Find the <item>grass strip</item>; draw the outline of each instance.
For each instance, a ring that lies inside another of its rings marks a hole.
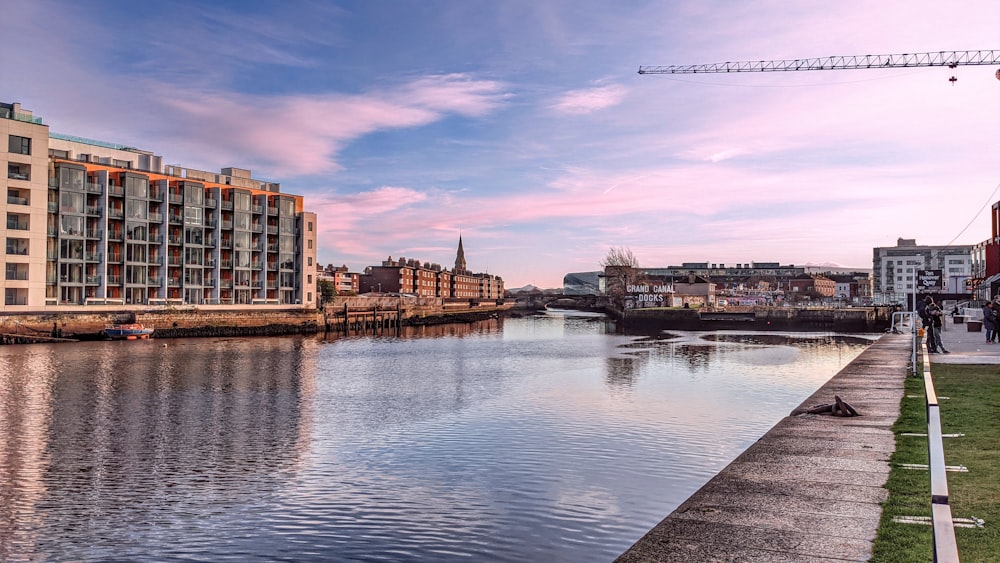
[[[944,439],[946,463],[951,466],[962,465],[968,468],[968,473],[948,472],[949,500],[954,518],[978,518],[985,521],[985,528],[955,528],[960,557],[963,563],[1000,561],[1000,365],[935,364],[932,372],[938,397],[949,397],[939,401],[944,434],[963,433],[964,437]],[[889,498],[883,505],[883,513],[875,542],[872,562],[911,562],[932,560],[932,530],[930,526],[894,523],[893,516],[930,516],[930,472],[900,468],[903,463],[928,464],[927,437],[901,436],[902,432],[927,433],[922,378],[907,378],[901,413],[893,428],[896,438],[896,450],[890,460],[892,467],[887,484]]]

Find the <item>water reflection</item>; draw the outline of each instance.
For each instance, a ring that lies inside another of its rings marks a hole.
[[[517,319],[493,319],[472,325],[424,327],[380,337],[182,340],[0,348],[0,560],[388,560],[607,561],[617,555],[864,348],[867,342],[836,341],[826,334],[782,337],[715,333],[677,333],[641,338],[619,335],[602,315],[559,312]]]
[[[36,551],[72,558],[123,558],[151,535],[153,545],[202,525],[185,517],[205,510],[222,511],[244,504],[251,495],[265,495],[298,466],[310,439],[311,406],[314,382],[300,374],[310,372],[311,354],[302,354],[302,340],[172,341],[166,348],[157,341],[120,343],[86,343],[75,347],[71,355],[63,345],[3,349],[0,356],[0,473],[4,478],[0,488],[3,510],[0,522],[1,560]],[[161,529],[159,522],[172,522],[171,529]]]

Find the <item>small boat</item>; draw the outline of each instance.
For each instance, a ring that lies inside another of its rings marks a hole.
[[[104,328],[104,332],[107,337],[113,340],[127,340],[148,339],[155,330],[151,327],[144,327],[142,324],[124,324],[108,325]]]

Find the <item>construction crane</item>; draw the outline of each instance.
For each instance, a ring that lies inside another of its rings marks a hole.
[[[953,69],[960,65],[985,65],[1000,64],[1000,50],[979,50],[977,51],[949,51],[903,54],[841,56],[814,58],[731,62],[693,65],[652,66],[640,66],[638,74],[676,74],[789,71],[888,68],[945,66]],[[954,83],[957,79],[953,76],[949,80]],[[995,75],[1000,79],[1000,69]]]

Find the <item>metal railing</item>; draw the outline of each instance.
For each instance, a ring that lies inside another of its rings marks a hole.
[[[923,378],[926,400],[926,406],[929,466],[931,485],[931,498],[934,562],[959,562],[959,557],[949,497],[939,404],[932,377],[930,358],[925,344],[922,344],[923,364]],[[919,337],[914,332],[914,343]]]

